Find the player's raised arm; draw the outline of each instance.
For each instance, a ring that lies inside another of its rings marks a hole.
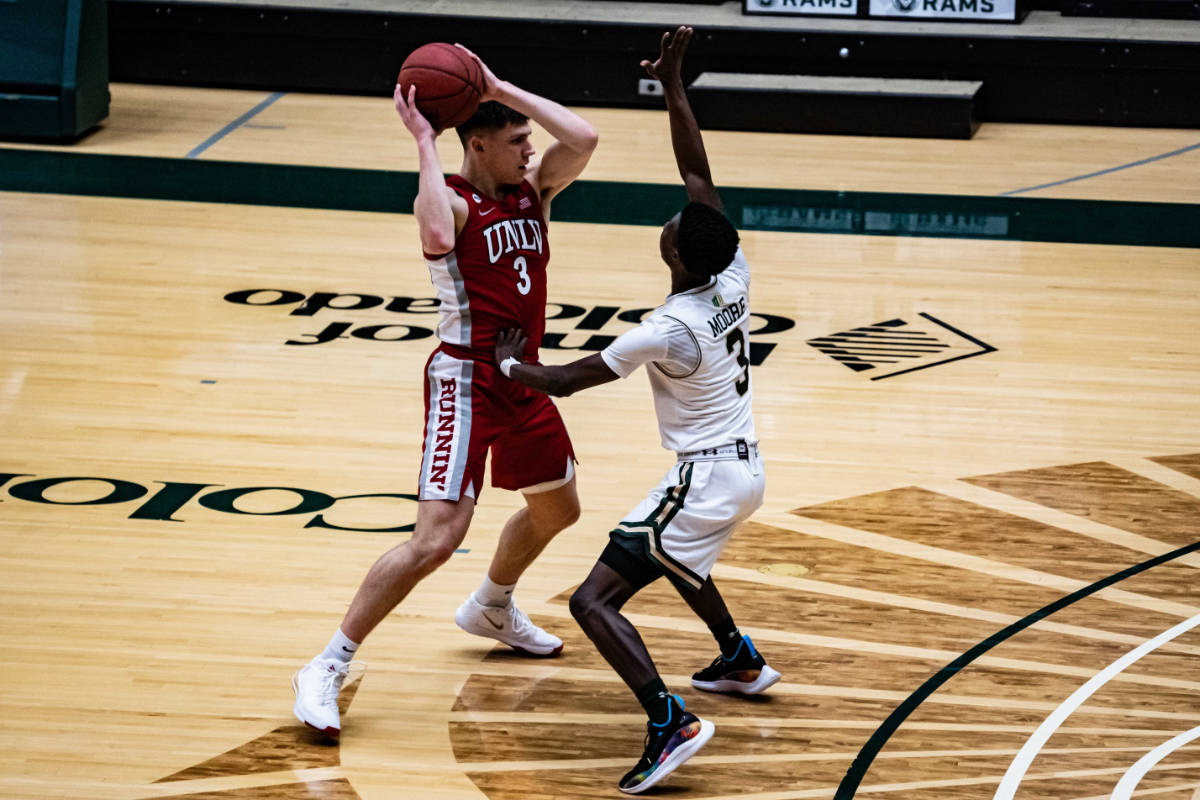
[[[581,174],[598,142],[598,135],[594,127],[583,118],[558,103],[520,88],[509,82],[498,79],[478,57],[466,48],[462,48],[478,61],[484,74],[484,91],[480,100],[495,100],[528,116],[544,128],[555,140],[546,150],[536,170],[528,176],[545,204]]]
[[[682,83],[681,72],[682,61],[694,31],[691,27],[680,26],[672,36],[668,31],[661,38],[659,58],[653,62],[642,60],[641,66],[662,84],[669,116],[672,144],[678,168],[691,200],[704,203],[723,211],[719,196],[713,182],[699,127],[692,112]]]
[[[561,366],[551,366],[523,363],[521,358],[525,348],[526,338],[520,330],[508,330],[500,333],[495,344],[495,362],[506,376],[533,389],[555,396],[567,396],[577,391],[616,380],[619,376],[610,369],[598,353]]]
[[[401,87],[398,83],[394,91],[394,101],[397,112],[417,143],[419,159],[419,191],[414,203],[414,214],[418,222],[420,241],[424,252],[430,255],[442,255],[454,249],[458,227],[452,197],[458,199],[447,187],[436,144],[438,133],[416,107],[416,84],[410,87],[408,99],[404,97]],[[459,216],[464,220],[467,212],[465,204],[459,199],[462,206]]]

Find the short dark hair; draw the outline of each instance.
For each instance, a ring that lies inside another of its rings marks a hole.
[[[737,250],[739,239],[737,230],[721,211],[705,203],[689,202],[681,212],[676,241],[676,248],[686,271],[694,275],[709,276],[720,273],[732,262]]]
[[[478,109],[467,121],[457,127],[456,131],[464,146],[474,132],[485,130],[490,131],[497,131],[510,124],[522,124],[528,121],[528,116],[496,101],[488,101],[479,104]]]

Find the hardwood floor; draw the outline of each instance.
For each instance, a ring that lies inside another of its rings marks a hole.
[[[556,539],[519,584],[517,603],[567,643],[560,659],[527,660],[455,628],[452,611],[481,579],[516,495],[487,487],[461,552],[415,591],[362,647],[366,670],[342,694],[346,726],[339,746],[318,741],[292,719],[289,675],[325,644],[368,566],[412,525],[422,417],[419,373],[432,346],[431,289],[411,217],[394,213],[0,191],[0,593],[4,606],[0,795],[10,798],[263,798],[511,800],[617,797],[615,782],[640,755],[644,720],[636,701],[571,620],[565,599],[586,575],[612,528],[674,462],[660,446],[643,374],[559,401],[578,453],[583,519]],[[664,582],[648,588],[627,607],[671,688],[718,728],[710,746],[664,784],[663,795],[711,800],[829,798],[857,767],[859,797],[990,799],[1024,744],[1085,682],[1104,674],[1105,683],[1061,721],[1028,767],[1017,798],[1107,798],[1139,758],[1200,724],[1199,632],[1188,630],[1118,670],[1112,664],[1199,612],[1192,551],[1113,582],[1002,639],[1000,633],[1070,595],[1200,539],[1200,250],[1173,247],[745,230],[761,358],[753,372],[756,419],[768,471],[767,503],[734,537],[714,572],[737,621],[785,677],[765,698],[732,698],[692,690],[687,678],[716,655],[710,634]],[[1196,143],[1196,132],[984,125],[975,141],[957,143],[718,133],[707,138],[717,180],[747,187],[990,195],[1097,171]],[[550,363],[586,355],[590,337],[619,335],[668,291],[653,225],[551,221]],[[386,99],[285,95],[194,158],[411,171],[416,162]],[[73,151],[181,159],[266,94],[115,85],[112,121]],[[614,183],[674,182],[664,114],[587,108],[603,139],[586,179]],[[1030,194],[1037,197],[1195,203],[1200,151]],[[1137,785],[1137,796],[1191,799],[1200,789],[1200,745],[1173,748]],[[947,666],[982,643],[988,647],[918,703],[874,754],[864,750],[873,732]],[[905,362],[880,343],[907,335],[942,345]]]

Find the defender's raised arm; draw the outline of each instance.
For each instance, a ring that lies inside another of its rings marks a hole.
[[[674,34],[664,33],[660,45],[660,57],[655,61],[642,60],[641,66],[662,84],[669,116],[672,144],[678,168],[691,200],[704,203],[723,211],[719,196],[713,182],[699,127],[692,112],[682,83],[681,72],[682,61],[694,31],[690,26],[680,26]]]

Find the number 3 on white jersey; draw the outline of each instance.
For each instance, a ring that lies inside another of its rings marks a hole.
[[[749,370],[750,362],[746,354],[746,345],[744,336],[740,328],[735,327],[730,331],[725,340],[727,353],[733,354],[735,346],[737,350],[736,362],[741,371],[739,380],[735,381],[735,390],[739,396],[745,395],[749,388]]]
[[[527,262],[524,256],[518,256],[513,263],[513,268],[519,272],[519,279],[516,287],[520,294],[526,295],[530,292],[531,284],[527,271]]]

